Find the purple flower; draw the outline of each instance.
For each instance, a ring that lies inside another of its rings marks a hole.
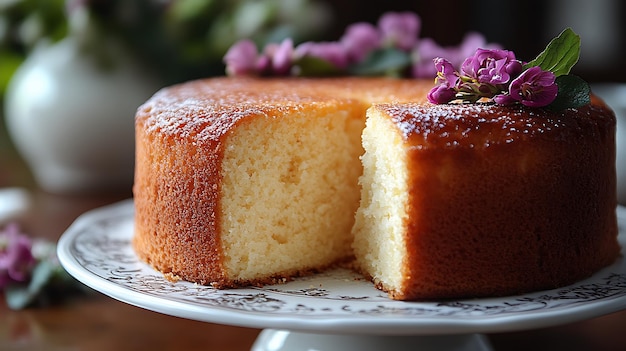
[[[447,58],[457,67],[460,67],[464,60],[466,58],[473,55],[478,48],[494,50],[497,49],[501,49],[500,45],[492,43],[488,43],[483,35],[477,32],[468,32],[464,37],[460,45],[458,46],[455,59],[451,58]]]
[[[458,46],[449,46],[445,47],[440,45],[431,38],[423,38],[416,44],[413,55],[412,76],[416,78],[424,78],[436,76],[436,70],[432,63],[435,58],[440,57],[444,58],[450,62],[455,68],[459,69],[466,58],[473,55],[478,48],[498,48],[498,45],[488,44],[482,34],[471,32],[466,35]]]
[[[434,104],[443,104],[447,103],[451,101],[455,98],[456,94],[456,89],[448,87],[444,85],[438,85],[431,89],[427,95],[428,101]]]
[[[417,40],[421,24],[420,18],[415,14],[411,12],[387,12],[381,16],[378,22],[378,27],[381,32],[383,42],[389,45],[409,52],[414,46]]]
[[[517,100],[511,96],[507,91],[506,93],[500,94],[497,95],[493,97],[493,101],[498,104],[501,105],[509,105],[513,104],[517,102]]]
[[[272,43],[267,45],[260,60],[257,61],[259,71],[265,71],[270,70],[272,74],[281,76],[289,74],[294,61],[294,52],[293,41],[288,38],[283,40],[280,44]]]
[[[0,290],[13,283],[23,282],[29,279],[31,270],[36,262],[31,251],[32,244],[28,237],[20,233],[16,224],[10,224],[5,228],[4,232],[0,232]]]
[[[431,78],[437,75],[437,69],[433,64],[433,60],[439,57],[448,59],[451,51],[441,46],[434,40],[430,38],[424,38],[417,43],[413,52],[412,57],[413,63],[411,69],[412,76],[416,78]]]
[[[353,62],[358,62],[362,60],[372,51],[380,47],[381,43],[381,35],[376,27],[371,24],[362,22],[348,26],[343,36],[341,37],[340,42],[345,48],[348,58]]]
[[[440,85],[445,85],[449,87],[456,87],[459,80],[459,76],[454,67],[448,60],[438,57],[433,60],[437,75],[435,79],[435,84]]]
[[[438,104],[450,102],[456,95],[456,90],[460,79],[458,74],[452,65],[448,60],[441,58],[435,58],[434,61],[437,74],[435,81],[436,86],[428,93],[427,98],[431,103]]]
[[[345,69],[348,65],[349,60],[348,57],[348,53],[345,47],[340,42],[306,42],[299,45],[295,48],[295,53],[294,55],[296,59],[308,56],[315,57],[326,61],[330,63],[338,69]]]
[[[250,74],[257,74],[258,52],[256,46],[251,40],[246,40],[244,39],[232,45],[226,53],[223,60],[226,66],[226,73],[229,75],[234,76]]]
[[[551,71],[543,71],[540,67],[536,66],[528,69],[512,81],[509,88],[509,93],[497,96],[493,99],[500,104],[506,104],[517,101],[526,106],[531,107],[540,107],[547,106],[555,100],[558,92],[558,87],[555,81],[556,77]]]
[[[495,49],[486,49],[478,48],[474,55],[467,58],[463,63],[461,67],[461,74],[474,78],[477,82],[496,85],[509,83],[511,76],[517,76],[522,70],[522,63],[515,58],[515,54],[511,51]]]

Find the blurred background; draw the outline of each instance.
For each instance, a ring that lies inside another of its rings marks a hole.
[[[393,0],[370,2],[359,0],[0,0],[0,226],[16,220],[29,235],[55,241],[82,212],[131,197],[134,161],[134,114],[137,107],[162,87],[193,79],[224,75],[223,54],[238,39],[251,38],[260,46],[291,36],[296,43],[311,40],[338,40],[348,24],[363,21],[375,24],[385,11],[412,11],[421,17],[420,39],[428,37],[445,46],[459,44],[467,31],[479,31],[490,42],[514,51],[520,59],[531,60],[566,27],[572,27],[582,38],[582,58],[573,71],[591,83],[594,91],[601,92],[618,114],[626,120],[626,70],[622,63],[626,53],[626,2],[619,0],[538,0],[515,1],[487,0]],[[109,350],[154,347],[173,350],[190,348],[228,349],[236,341],[252,344],[259,330],[216,326],[207,329],[204,323],[157,314],[104,298],[74,300],[66,306],[13,313],[0,302],[0,349],[68,349],[67,345],[84,345],[72,349]],[[615,350],[624,344],[615,340],[623,335],[623,313],[588,322],[533,332],[495,335],[492,341],[514,349],[592,349]],[[626,204],[626,122],[618,123],[618,193],[622,204]]]
[[[361,21],[375,23],[385,11],[413,11],[422,18],[420,37],[431,37],[443,45],[457,45],[467,31],[480,31],[487,39],[515,52],[519,58],[529,60],[535,57],[549,41],[567,27],[572,27],[582,38],[582,58],[573,71],[594,85],[609,85],[612,90],[626,83],[626,70],[622,64],[626,51],[626,2],[615,0],[528,0],[523,2],[490,0],[470,1],[381,1],[365,6],[361,0],[236,0],[0,0],[0,186],[38,186],[47,191],[65,193],[107,190],[113,187],[131,188],[132,180],[133,152],[133,117],[136,107],[161,87],[192,79],[225,74],[221,58],[230,45],[240,38],[252,38],[260,45],[291,36],[296,43],[308,40],[338,40],[347,24]],[[615,101],[626,100],[622,93]]]

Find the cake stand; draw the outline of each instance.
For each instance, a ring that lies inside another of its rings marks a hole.
[[[509,297],[425,302],[407,302],[390,300],[367,280],[349,270],[337,269],[278,285],[222,290],[183,281],[171,282],[137,258],[131,246],[134,208],[132,200],[128,200],[88,212],[78,218],[61,237],[58,244],[58,256],[65,269],[79,281],[117,300],[150,310],[174,316],[213,323],[264,329],[252,347],[253,351],[330,350],[376,350],[383,349],[406,350],[492,350],[483,333],[510,331],[547,327],[591,318],[626,309],[626,262],[624,255],[626,244],[626,208],[617,207],[622,255],[618,261],[587,279],[566,287]]]

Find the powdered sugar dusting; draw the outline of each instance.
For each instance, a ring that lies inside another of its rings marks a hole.
[[[446,104],[442,105],[424,104],[380,104],[375,107],[389,116],[399,129],[404,139],[410,141],[412,147],[420,149],[432,147],[459,147],[480,148],[498,144],[506,144],[518,140],[539,137],[549,137],[558,140],[565,139],[570,134],[581,130],[585,124],[596,124],[591,118],[585,121],[581,117],[590,106],[584,107],[578,110],[569,110],[557,113],[539,109],[533,109],[521,107],[509,107],[490,104]]]
[[[149,133],[157,132],[162,134],[184,138],[192,136],[196,141],[209,140],[217,140],[243,119],[250,117],[277,118],[277,116],[287,116],[304,108],[317,110],[349,104],[353,105],[359,101],[366,103],[374,101],[386,102],[397,101],[425,101],[426,93],[433,83],[417,80],[380,78],[355,78],[301,79],[290,78],[280,79],[230,78],[221,77],[190,82],[165,88],[158,92],[137,111],[137,121],[144,124],[144,130]]]
[[[157,131],[167,135],[175,135],[185,138],[192,135],[199,140],[217,140],[235,124],[242,119],[251,116],[263,116],[267,118],[276,115],[298,110],[302,104],[315,105],[323,104],[327,97],[299,94],[283,86],[279,85],[277,81],[265,81],[265,86],[260,86],[259,81],[241,80],[224,80],[217,79],[210,81],[196,81],[164,89],[159,92],[138,110],[138,120],[145,120],[147,132]]]
[[[567,138],[583,128],[598,128],[598,118],[606,118],[609,112],[596,110],[601,107],[592,105],[557,112],[513,106],[503,106],[488,104],[450,104],[434,105],[426,102],[426,94],[433,83],[428,81],[381,78],[359,78],[353,77],[321,79],[288,78],[280,79],[229,78],[222,77],[189,82],[163,89],[138,109],[136,121],[144,125],[143,131],[184,138],[191,137],[196,141],[217,141],[236,124],[248,117],[281,118],[305,109],[321,111],[325,108],[337,108],[342,105],[359,103],[365,106],[374,102],[376,107],[391,117],[407,140],[416,148],[437,147],[485,147],[533,137]]]

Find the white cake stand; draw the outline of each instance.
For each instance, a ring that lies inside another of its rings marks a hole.
[[[137,258],[131,246],[134,207],[131,199],[123,202],[91,211],[79,217],[59,240],[58,256],[65,269],[79,281],[115,299],[146,309],[174,316],[213,323],[264,329],[252,347],[252,351],[333,350],[426,350],[485,351],[492,350],[483,333],[510,331],[547,327],[591,318],[626,309],[626,260],[622,257],[615,263],[585,280],[563,288],[509,297],[431,302],[406,302],[390,300],[368,281],[348,270],[338,269],[283,284],[256,288],[221,290],[182,281],[171,282]],[[626,209],[619,207],[620,244],[626,248]]]

